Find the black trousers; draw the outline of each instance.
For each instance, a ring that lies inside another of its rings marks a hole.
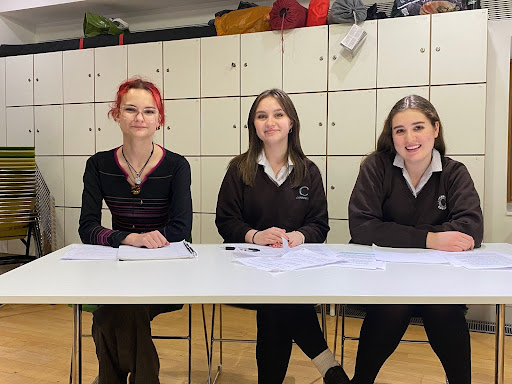
[[[358,384],[373,384],[380,369],[384,363],[397,347],[406,330],[413,315],[422,317],[426,333],[431,346],[443,365],[446,375],[450,384],[471,384],[471,370],[470,337],[464,313],[465,306],[461,305],[373,305],[367,307],[367,312],[361,329],[354,377],[351,383]]]
[[[256,354],[258,369],[258,384],[281,384],[285,377],[291,353],[293,340],[311,360],[328,348],[319,324],[317,315],[313,305],[276,305],[270,304],[257,306],[257,339]]]
[[[159,384],[159,360],[156,349],[152,341],[150,323],[153,318],[159,314],[168,311],[168,306],[164,305],[102,305],[93,314],[92,333],[96,347],[96,352],[99,363],[99,384],[126,384],[128,373],[130,373],[129,384]]]

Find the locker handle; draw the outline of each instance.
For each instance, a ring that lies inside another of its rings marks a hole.
[[[330,187],[331,190],[334,190],[335,188],[334,184],[333,186],[332,184]]]
[[[335,122],[334,121],[330,124],[333,126],[335,126]]]
[[[436,51],[439,52],[440,51],[440,47],[436,47]]]
[[[29,77],[28,82],[31,82],[31,79]]]
[[[420,48],[420,52],[423,53],[425,52],[425,49],[424,48]]]
[[[167,126],[167,130],[170,130],[170,126]]]
[[[236,63],[232,62],[231,65],[234,69],[236,67]]]
[[[90,133],[92,130],[92,128],[89,128]]]
[[[102,128],[98,127],[98,131],[101,131],[101,129]]]
[[[97,77],[100,77],[100,73],[97,73]]]
[[[237,125],[235,124],[233,124],[233,128],[236,129],[237,127]]]

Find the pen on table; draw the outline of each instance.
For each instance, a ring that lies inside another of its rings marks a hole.
[[[247,248],[243,247],[238,249],[245,251],[256,252],[260,251],[259,249],[255,248]],[[234,250],[237,248],[233,246],[227,246],[226,245],[225,250]]]

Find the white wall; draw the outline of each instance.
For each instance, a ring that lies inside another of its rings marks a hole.
[[[507,214],[507,188],[506,184],[507,178],[508,124],[510,57],[512,26],[512,20],[489,21],[488,28],[487,104],[486,134],[485,195],[485,242],[505,242],[512,243],[512,213]]]
[[[18,24],[4,17],[0,16],[0,44],[23,44],[32,43],[36,42],[36,36],[35,31],[30,30],[25,27]]]

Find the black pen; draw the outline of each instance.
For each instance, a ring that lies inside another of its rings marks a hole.
[[[240,250],[245,251],[256,252],[260,251],[260,249],[254,248],[245,248],[241,247],[243,248],[239,248]],[[232,246],[227,246],[223,248],[226,250],[230,250],[232,251],[236,249],[236,247]]]

